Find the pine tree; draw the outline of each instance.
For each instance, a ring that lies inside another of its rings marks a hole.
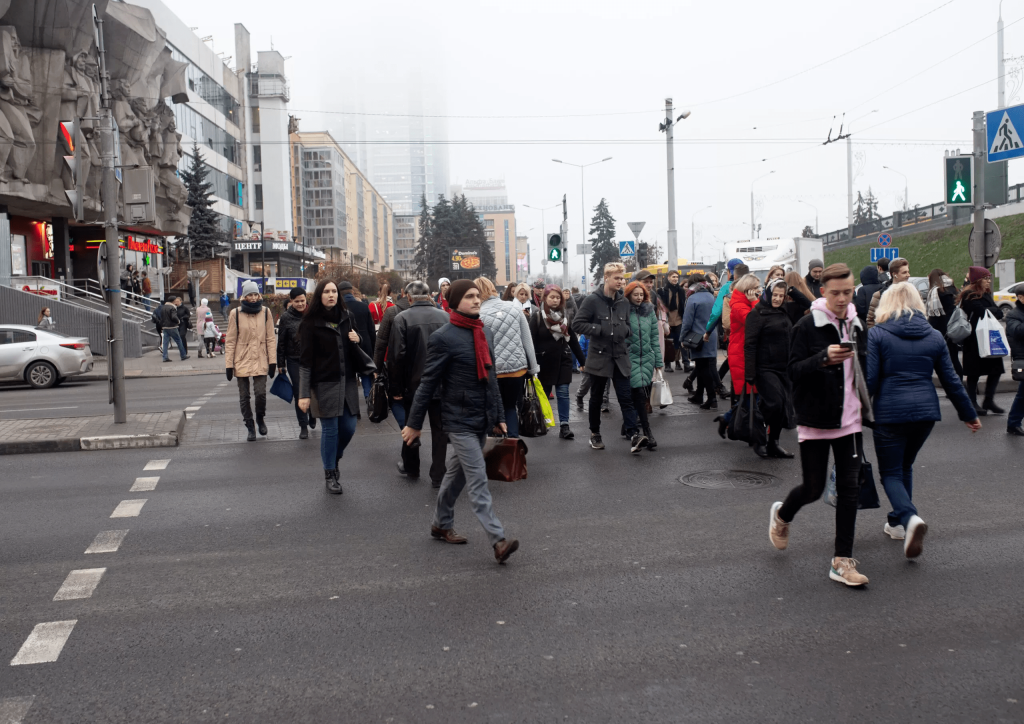
[[[433,222],[430,209],[424,193],[421,198],[421,211],[418,222],[419,238],[417,244],[417,250],[414,256],[414,263],[417,276],[421,278],[429,278],[429,253],[433,232]]]
[[[814,229],[810,225],[806,225],[803,229],[801,234],[803,238],[812,238],[816,236]]]
[[[594,246],[590,262],[590,270],[595,280],[605,264],[609,262],[620,261],[617,244],[615,240],[615,220],[611,215],[606,201],[603,197],[594,210],[595,212],[591,222],[588,241]]]
[[[857,225],[865,223],[868,219],[865,201],[860,191],[858,191],[856,204],[854,210],[854,224]]]
[[[878,218],[878,201],[869,185],[868,193],[864,200],[865,201],[867,220],[872,220]]]
[[[179,258],[190,253],[193,260],[212,259],[221,246],[229,241],[218,221],[218,215],[212,210],[212,185],[208,180],[209,170],[199,149],[198,144],[194,141],[189,167],[179,173],[188,194],[187,203],[192,209],[188,233],[184,236],[176,237],[176,247]]]

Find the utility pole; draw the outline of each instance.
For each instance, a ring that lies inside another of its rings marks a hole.
[[[987,158],[987,137],[985,124],[986,116],[984,111],[974,111],[973,116],[973,155],[975,160],[974,185],[974,200],[973,223],[974,232],[982,241],[982,246],[984,253],[983,265],[994,256],[994,250],[988,234],[985,233],[984,186],[985,175],[984,168]]]
[[[101,100],[102,105],[100,123],[102,168],[101,189],[101,203],[104,213],[105,242],[107,250],[106,268],[107,286],[104,292],[108,302],[111,327],[108,345],[108,366],[111,383],[111,401],[114,406],[114,422],[120,424],[127,423],[124,378],[124,338],[122,318],[122,301],[120,283],[120,253],[117,211],[118,187],[114,166],[115,144],[112,113],[110,108],[109,79],[105,59],[103,22],[93,4],[92,9],[97,47],[100,64]]]
[[[668,227],[667,234],[667,242],[668,270],[678,270],[678,258],[677,235],[675,217],[674,161],[673,103],[672,98],[665,98],[665,123],[667,158]]]
[[[853,211],[854,207],[853,202],[853,181],[852,158],[852,142],[848,131],[846,142],[847,168],[848,202],[848,239],[853,240],[853,230],[854,220]]]
[[[1000,0],[999,7],[999,14],[997,22],[997,85],[998,91],[997,104],[997,108],[1001,109],[1006,107],[1005,96],[1005,80],[1004,57],[1004,26],[1001,14],[1001,8],[1002,0]]]
[[[568,249],[569,247],[567,238],[568,226],[567,206],[566,195],[563,195],[562,207],[563,211],[563,219],[561,232],[562,236],[562,265],[563,269],[562,280],[562,288],[570,288]]]

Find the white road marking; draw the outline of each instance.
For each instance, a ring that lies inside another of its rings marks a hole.
[[[91,545],[85,550],[84,554],[105,553],[109,553],[116,552],[127,534],[129,530],[112,530],[99,532]]]
[[[216,390],[212,392],[209,392],[204,394],[203,397],[211,397],[217,394]]]
[[[111,515],[110,518],[137,517],[140,513],[142,508],[148,499],[136,499],[134,500],[124,500],[120,502]]]
[[[170,459],[163,459],[161,460],[150,460],[144,468],[144,470],[162,470],[166,468],[170,461]]]
[[[35,696],[23,696],[0,699],[0,724],[20,724],[30,708],[34,700]]]
[[[53,662],[57,660],[71,633],[78,619],[41,623],[36,625],[16,655],[11,661],[11,666]]]
[[[93,569],[81,569],[71,571],[54,597],[53,601],[82,599],[91,597],[107,568],[95,568]]]
[[[198,405],[193,405],[185,408],[185,413],[199,411],[202,407]]]
[[[65,406],[63,407],[30,408],[9,410],[5,410],[5,412],[17,412],[40,411],[60,410],[73,409],[78,409],[78,406]],[[0,724],[3,724],[3,720],[0,718]]]
[[[194,417],[195,413],[193,412],[187,412],[186,415],[186,419],[191,419]]]
[[[152,477],[137,477],[129,492],[141,492],[154,490],[159,480],[159,476],[154,476]]]

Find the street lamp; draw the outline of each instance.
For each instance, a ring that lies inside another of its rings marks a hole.
[[[691,248],[689,258],[690,263],[693,263],[693,259],[695,255],[695,224],[694,226],[695,217],[700,213],[713,207],[709,205],[694,212],[691,218]]]
[[[853,187],[852,154],[851,128],[853,120],[847,125],[846,134],[848,185],[848,222],[850,239],[853,235]],[[879,112],[877,108],[854,120],[859,120],[873,114]]]
[[[892,168],[887,166],[883,166],[883,169],[889,170],[895,173],[904,177],[905,182],[905,186],[904,201],[903,210],[906,211],[909,207],[908,184],[908,180],[906,175]]]
[[[607,157],[598,161],[585,164],[577,164],[556,159],[552,159],[553,162],[576,167],[580,169],[581,173],[581,239],[583,244],[584,254],[584,276],[589,273],[586,249],[585,203],[584,200],[584,169],[590,166],[612,160],[612,157]],[[565,262],[566,276],[568,276],[568,262]],[[564,281],[568,281],[567,277]]]
[[[666,243],[670,266],[669,269],[678,269],[678,257],[677,234],[675,222],[674,150],[674,126],[681,120],[685,120],[691,115],[691,111],[686,110],[673,120],[674,112],[672,98],[665,98],[665,120],[659,124],[659,131],[666,133],[667,172],[668,220],[669,224]]]
[[[547,241],[546,236],[544,215],[546,211],[561,206],[561,203],[557,203],[551,206],[542,208],[533,206],[527,204],[523,204],[524,207],[534,210],[540,211],[542,216],[542,240],[540,246],[542,250],[546,251],[546,247]],[[542,268],[544,269],[544,273],[546,276],[547,258],[546,253],[542,258]],[[545,279],[545,283],[550,280]]]
[[[755,229],[754,188],[754,184],[758,181],[766,177],[775,173],[775,171],[773,170],[753,180],[751,184],[750,203],[750,213],[751,217],[750,221],[751,231],[751,240],[753,240]]]
[[[817,207],[810,203],[802,200],[798,200],[798,202],[809,206],[815,210],[815,235],[819,234],[818,233],[818,212]]]

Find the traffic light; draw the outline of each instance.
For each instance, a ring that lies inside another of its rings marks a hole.
[[[548,247],[547,258],[549,261],[558,262],[562,261],[562,237],[560,233],[550,233],[547,238]]]
[[[648,264],[647,256],[648,250],[646,243],[638,243],[636,249],[637,269],[645,268]]]
[[[71,189],[66,189],[65,193],[70,203],[72,210],[72,218],[77,221],[84,221],[84,186],[81,174],[81,160],[84,140],[79,129],[79,121],[61,121],[59,131],[60,141],[66,153],[71,155],[63,155],[65,167],[69,170],[71,182]]]
[[[949,156],[944,159],[945,179],[945,201],[946,205],[963,206],[973,206],[973,185],[974,157],[969,155],[961,155],[959,156]]]

